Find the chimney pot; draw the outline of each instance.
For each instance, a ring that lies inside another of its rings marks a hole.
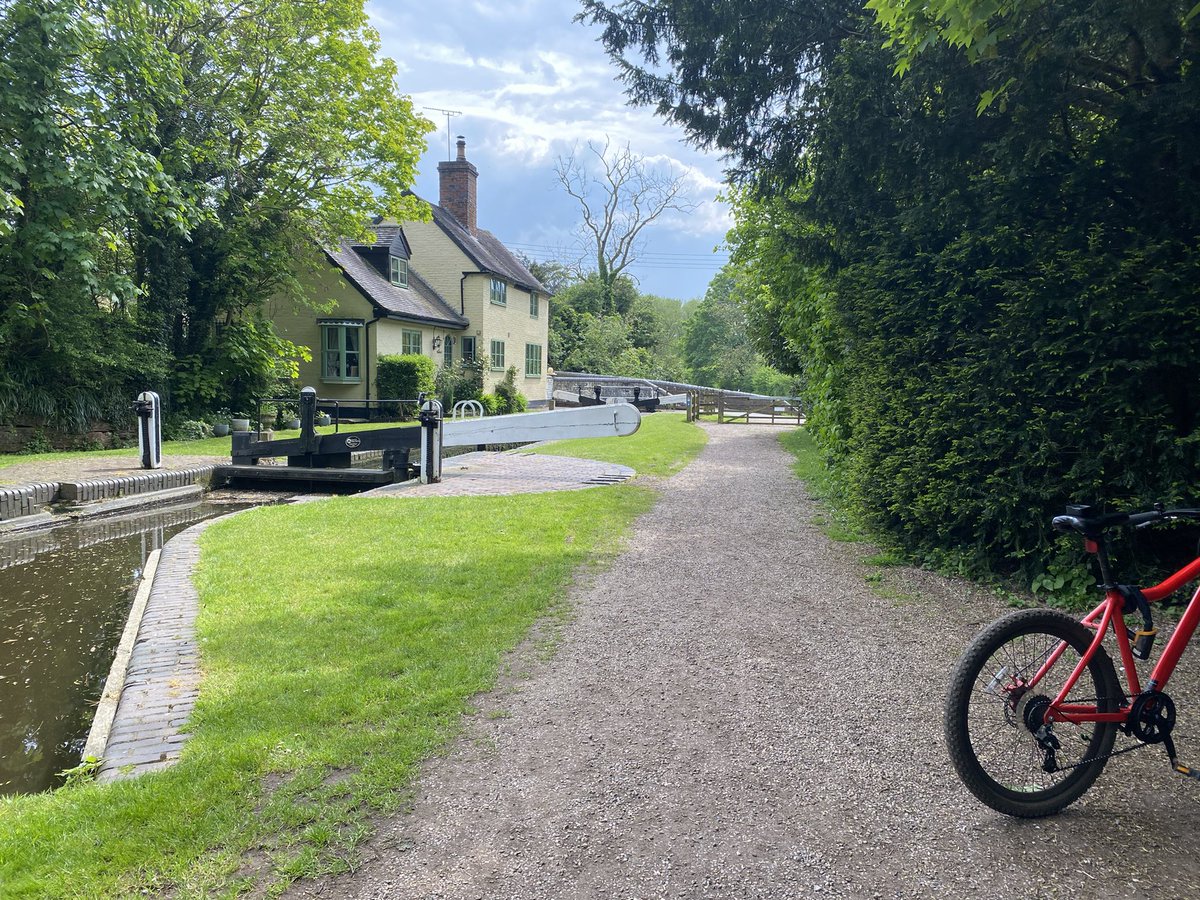
[[[465,150],[466,142],[464,136],[460,135],[457,138],[457,159],[459,160],[466,161]]]

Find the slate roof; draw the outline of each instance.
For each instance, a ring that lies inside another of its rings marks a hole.
[[[502,277],[524,290],[533,290],[548,296],[549,292],[509,250],[491,233],[481,229],[473,233],[466,229],[455,216],[440,206],[431,204],[434,221],[443,231],[482,271]]]
[[[378,220],[372,225],[371,229],[375,236],[374,243],[362,243],[354,242],[349,245],[356,248],[361,247],[379,249],[387,249],[390,254],[406,259],[411,258],[411,249],[401,226],[393,221]]]
[[[410,266],[409,271],[409,284],[407,288],[394,285],[346,242],[342,242],[337,250],[326,249],[325,253],[342,271],[345,276],[375,307],[386,315],[463,329],[470,323],[460,314]],[[404,241],[401,229],[397,227],[376,226],[376,246],[390,247],[395,240]]]

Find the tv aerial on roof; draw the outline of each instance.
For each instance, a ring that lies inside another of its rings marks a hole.
[[[446,116],[447,122],[447,160],[453,160],[452,154],[450,121],[451,117],[463,115],[461,111],[458,111],[435,107],[428,106],[424,106],[423,109],[440,112]]]

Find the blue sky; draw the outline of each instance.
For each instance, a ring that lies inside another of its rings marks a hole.
[[[415,189],[425,199],[438,200],[436,163],[447,158],[446,116],[423,107],[435,107],[462,112],[450,120],[451,144],[458,133],[467,139],[467,157],[478,169],[478,222],[510,247],[536,259],[578,257],[578,205],[562,191],[554,174],[555,160],[590,141],[630,145],[632,151],[686,179],[689,196],[699,207],[688,215],[669,213],[645,232],[643,261],[632,270],[642,291],[685,300],[700,297],[727,255],[719,247],[730,224],[727,208],[716,200],[723,173],[719,156],[702,154],[683,142],[682,131],[661,121],[648,109],[628,107],[613,67],[597,42],[598,30],[571,21],[579,7],[561,0],[518,0],[496,4],[472,1],[427,6],[399,0],[370,0],[366,8],[381,36],[382,52],[397,63],[399,89],[411,96],[417,109],[439,127],[430,137]]]

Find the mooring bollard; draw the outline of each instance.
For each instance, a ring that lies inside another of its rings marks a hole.
[[[147,469],[156,469],[162,467],[162,422],[161,403],[158,393],[151,391],[145,391],[139,395],[133,404],[133,409],[139,418],[138,429],[138,437],[141,467]]]
[[[439,400],[422,400],[418,417],[423,431],[421,443],[420,470],[420,483],[440,483],[443,436],[442,430],[443,408]]]

